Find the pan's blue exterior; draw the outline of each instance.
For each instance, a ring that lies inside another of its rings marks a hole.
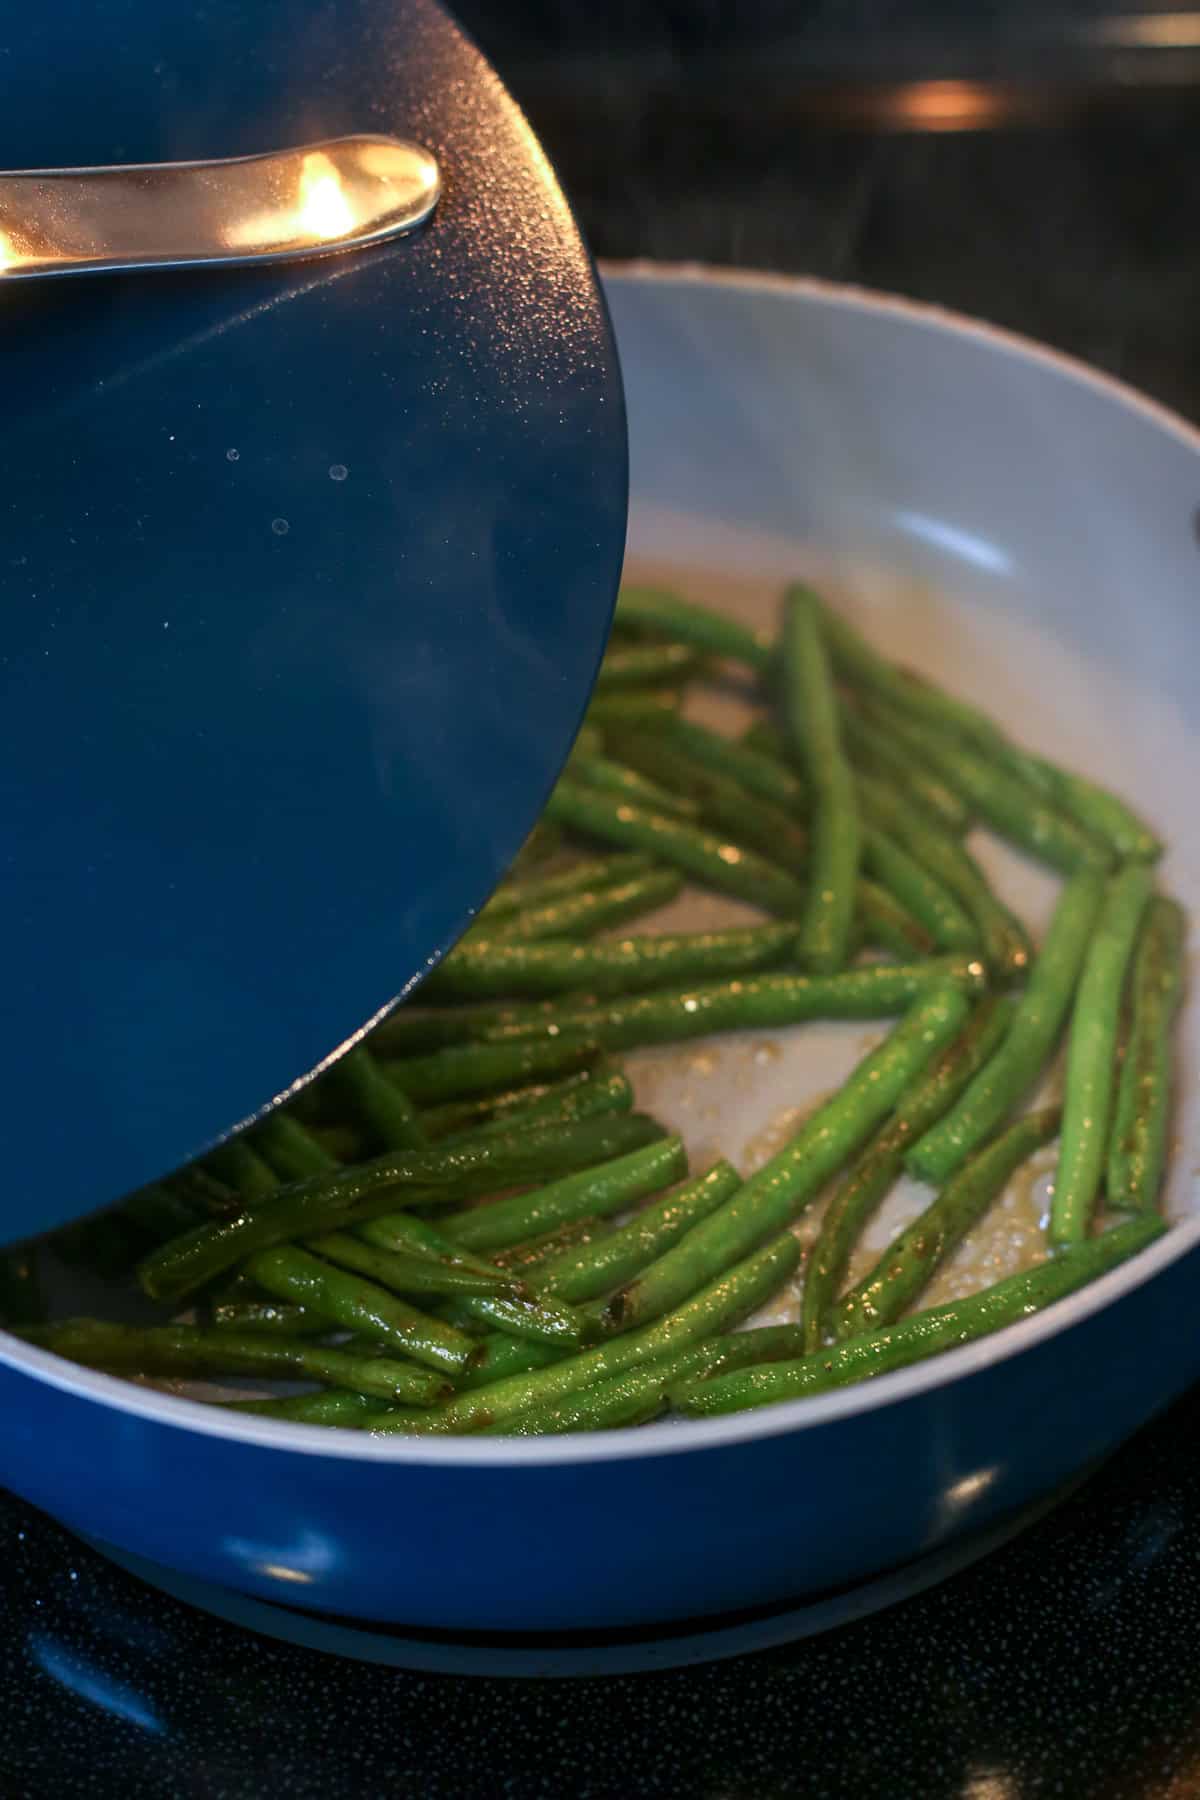
[[[613,1627],[685,1619],[812,1594],[898,1563],[1038,1497],[1110,1450],[1200,1375],[1200,1335],[1193,1312],[1200,1251],[1193,1251],[1106,1309],[969,1377],[817,1428],[776,1435],[750,1435],[723,1448],[577,1464],[480,1468],[358,1461],[249,1446],[136,1417],[62,1392],[0,1361],[5,1483],[78,1530],[202,1580],[319,1611],[420,1627],[529,1631]]]

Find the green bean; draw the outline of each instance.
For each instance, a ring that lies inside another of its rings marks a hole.
[[[1113,1208],[1142,1210],[1156,1206],[1161,1185],[1170,1109],[1172,1025],[1184,992],[1185,918],[1181,908],[1171,900],[1155,898],[1148,911],[1133,970],[1131,1016],[1108,1155],[1107,1202]]]
[[[1084,1240],[1104,1170],[1114,1098],[1114,1081],[1122,1000],[1141,923],[1152,895],[1153,875],[1147,862],[1128,863],[1112,880],[1085,957],[1069,1030],[1061,1144],[1050,1216],[1050,1242],[1058,1247]]]
[[[919,680],[875,651],[847,620],[827,610],[825,616],[825,628],[833,663],[839,677],[855,688],[862,688],[920,724],[931,726],[939,735],[947,733],[983,750],[989,757],[1015,774],[1019,772],[1008,760],[1011,746],[1001,729],[979,709],[925,680]]]
[[[469,1136],[475,1141],[507,1131],[518,1121],[523,1128],[533,1124],[566,1123],[607,1114],[630,1113],[634,1097],[632,1085],[620,1070],[614,1068],[603,1074],[597,1063],[589,1073],[593,1077],[565,1094],[548,1096],[541,1101],[532,1103],[518,1114],[512,1114],[478,1125],[472,1134],[453,1134],[441,1142],[451,1144],[463,1141]]]
[[[396,1210],[406,1197],[419,1203],[460,1202],[480,1194],[593,1164],[661,1135],[660,1128],[639,1115],[585,1120],[566,1126],[529,1128],[474,1144],[386,1154],[370,1162],[289,1185],[230,1219],[211,1222],[152,1252],[137,1269],[142,1288],[154,1299],[177,1299],[212,1280],[252,1252],[321,1231],[338,1229]]]
[[[492,1265],[524,1278],[560,1253],[581,1249],[613,1233],[617,1229],[610,1219],[601,1220],[593,1214],[550,1229],[505,1250],[493,1252]]]
[[[815,1110],[792,1139],[724,1203],[609,1300],[605,1315],[609,1329],[623,1330],[661,1315],[769,1236],[791,1225],[833,1174],[883,1120],[913,1080],[959,1031],[967,1014],[967,1001],[958,989],[942,985],[917,1000],[885,1041],[859,1063],[842,1088]]]
[[[579,858],[566,869],[523,880],[508,880],[498,888],[476,918],[475,927],[479,928],[587,890],[616,885],[651,871],[653,864],[650,858],[633,853],[607,857]]]
[[[215,1329],[266,1334],[288,1337],[326,1335],[330,1329],[328,1320],[298,1305],[281,1303],[272,1299],[231,1299],[215,1301],[210,1310],[210,1324]]]
[[[372,1031],[370,1042],[375,1055],[387,1058],[426,1053],[475,1041],[488,1029],[507,1020],[512,1006],[499,1006],[401,1007]],[[420,1115],[424,1129],[430,1130],[431,1108],[422,1108]],[[544,1009],[549,1018],[552,1010],[548,1002]],[[466,948],[464,939],[457,948]],[[456,1100],[455,1105],[461,1107],[464,1103]],[[471,1101],[471,1108],[480,1103]],[[511,1103],[518,1104],[514,1095]]]
[[[623,689],[675,684],[693,675],[699,666],[699,659],[693,650],[682,644],[646,644],[609,648],[599,668],[596,686],[601,694]]]
[[[470,1066],[492,1066],[481,1053],[497,1048],[513,1050],[538,1045],[566,1048],[577,1043],[613,1050],[692,1039],[723,1031],[776,1029],[816,1019],[868,1019],[895,1016],[921,994],[947,980],[975,992],[985,984],[981,963],[957,954],[905,964],[880,963],[827,976],[776,974],[754,975],[722,982],[660,991],[596,1005],[565,1004],[544,1009],[512,1009],[505,1024],[496,1025]],[[434,1085],[442,1068],[453,1070],[455,1057],[468,1058],[472,1046],[458,1052],[444,1051],[427,1058],[409,1058],[396,1065],[402,1082]]]
[[[297,1376],[412,1405],[429,1406],[446,1397],[449,1385],[444,1378],[395,1360],[281,1338],[177,1325],[143,1328],[87,1319],[77,1319],[19,1334],[54,1353],[87,1366],[148,1374],[200,1374]]]
[[[686,1153],[679,1136],[663,1136],[656,1142],[524,1194],[507,1197],[444,1219],[441,1228],[453,1241],[475,1251],[507,1248],[552,1227],[586,1216],[607,1216],[622,1209],[687,1173]]]
[[[751,722],[737,740],[741,746],[778,763],[790,773],[794,773],[795,751],[781,727],[773,717],[760,717]]]
[[[800,1246],[791,1232],[785,1232],[708,1283],[684,1305],[645,1328],[528,1372],[518,1373],[461,1394],[425,1415],[394,1415],[379,1419],[376,1429],[385,1432],[413,1429],[446,1432],[479,1430],[534,1405],[552,1401],[633,1366],[679,1351],[698,1341],[725,1332],[764,1303],[794,1273],[800,1258]]]
[[[930,934],[938,948],[974,950],[979,948],[980,936],[977,927],[946,886],[897,842],[874,825],[868,825],[861,836],[866,864],[890,893],[904,905]]]
[[[846,622],[829,616],[827,628],[838,670],[853,684],[865,686],[916,719],[976,746],[1008,773],[1054,801],[1079,826],[1121,858],[1154,859],[1162,849],[1155,835],[1122,800],[1095,784],[1013,744],[999,726],[978,709],[946,693],[925,678],[893,666],[872,650]]]
[[[672,1394],[673,1404],[687,1416],[709,1416],[799,1398],[893,1371],[1009,1326],[1069,1295],[1148,1246],[1166,1229],[1155,1214],[1143,1214],[1029,1271],[1016,1274],[975,1295],[915,1315],[900,1322],[790,1362],[784,1361],[695,1382]]]
[[[39,1323],[44,1319],[46,1310],[36,1252],[31,1246],[0,1253],[0,1326],[26,1325]]]
[[[260,1301],[264,1299],[263,1291],[242,1271],[236,1269],[227,1272],[211,1284],[207,1293],[198,1304],[206,1310],[227,1303],[239,1304],[246,1301]]]
[[[443,1316],[464,1330],[482,1324],[521,1339],[554,1345],[565,1351],[578,1347],[584,1340],[584,1322],[577,1310],[556,1298],[541,1295],[514,1299],[478,1296],[457,1299],[444,1309]]]
[[[428,1140],[411,1101],[383,1071],[369,1050],[359,1044],[350,1050],[330,1069],[325,1078],[357,1123],[366,1129],[374,1151],[422,1147]]]
[[[555,1083],[535,1082],[502,1092],[484,1094],[465,1100],[455,1100],[426,1108],[421,1111],[422,1124],[431,1140],[441,1143],[451,1134],[464,1136],[483,1125],[526,1116],[529,1107],[551,1096],[566,1096],[576,1085],[591,1080],[592,1069],[587,1068]]]
[[[660,1416],[666,1408],[665,1378],[668,1371],[665,1365],[653,1374],[635,1370],[571,1394],[560,1401],[519,1414],[513,1419],[483,1428],[483,1435],[498,1434],[519,1436],[603,1430],[647,1424]]]
[[[768,634],[752,631],[726,615],[662,590],[639,586],[627,586],[620,590],[615,620],[620,624],[632,625],[676,640],[690,649],[741,662],[759,674],[768,671],[773,665],[774,651]]]
[[[676,1369],[708,1374],[704,1359],[697,1360],[684,1353],[652,1365],[650,1369],[635,1369],[567,1395],[560,1400],[527,1410],[483,1429],[483,1435],[499,1434],[518,1436],[539,1435],[629,1427],[650,1422],[666,1409],[666,1382]]]
[[[477,1140],[507,1132],[518,1120],[523,1128],[531,1124],[566,1123],[585,1118],[631,1111],[634,1097],[631,1084],[619,1069],[611,1068],[605,1071],[598,1061],[591,1069],[584,1071],[587,1078],[566,1092],[548,1094],[541,1100],[532,1102],[517,1113],[509,1113],[476,1126],[472,1133],[451,1134],[441,1140],[442,1144],[452,1144],[470,1139]]]
[[[464,1042],[424,1056],[404,1057],[386,1064],[400,1084],[419,1102],[441,1100],[578,1068],[595,1060],[600,1044],[561,1026],[548,1008],[541,1033],[535,1017],[519,1016],[522,1032],[502,1026],[506,1036],[493,1041]],[[479,1135],[474,1133],[461,1144],[442,1148],[467,1148]],[[511,1120],[514,1130],[520,1121]]]
[[[510,873],[514,879],[524,879],[530,871],[545,865],[561,849],[562,835],[558,828],[547,821],[542,817],[535,824],[514,859]]]
[[[211,1171],[193,1162],[165,1178],[163,1184],[186,1201],[200,1217],[228,1215],[240,1209],[241,1200],[235,1189],[214,1176]]]
[[[1041,952],[1034,961],[1029,981],[1003,1043],[949,1112],[914,1145],[905,1159],[908,1170],[920,1179],[941,1184],[960,1166],[967,1156],[995,1130],[1041,1074],[1062,1030],[1105,889],[1104,873],[1090,869],[1073,877],[1064,887]]]
[[[310,1118],[310,1123],[303,1127],[334,1164],[364,1160],[368,1155],[368,1147],[364,1134],[356,1127],[346,1124],[321,1124]],[[285,1177],[281,1179],[293,1180],[301,1177],[290,1174]]]
[[[593,694],[585,721],[604,730],[613,726],[662,718],[677,713],[680,702],[679,690],[672,688],[649,688],[638,690],[620,690]]]
[[[571,1352],[560,1344],[515,1337],[502,1332],[490,1332],[477,1345],[477,1361],[456,1382],[458,1393],[468,1392],[515,1375],[560,1361]]]
[[[765,1327],[708,1338],[689,1348],[669,1354],[515,1414],[483,1429],[485,1434],[536,1435],[609,1428],[644,1422],[662,1412],[676,1384],[749,1365],[759,1366],[778,1357],[794,1357],[800,1353],[799,1335],[794,1327]]]
[[[493,1265],[457,1244],[428,1221],[398,1210],[361,1223],[355,1228],[358,1236],[366,1243],[383,1250],[426,1259],[489,1276],[495,1273]]]
[[[812,793],[811,826],[811,873],[801,927],[801,957],[815,972],[829,973],[843,966],[847,959],[860,857],[860,829],[854,776],[842,749],[838,703],[830,673],[817,600],[807,590],[794,586],[786,596],[783,631],[783,695],[788,731]]]
[[[660,730],[627,733],[618,738],[621,756],[635,769],[664,786],[669,793],[691,800],[698,810],[701,824],[731,836],[734,843],[755,853],[771,864],[794,874],[804,872],[808,856],[807,834],[790,811],[754,795],[729,774],[714,769],[674,746]]]
[[[377,1398],[339,1389],[303,1393],[276,1399],[257,1399],[219,1402],[226,1410],[253,1414],[299,1423],[329,1426],[355,1426],[388,1410],[386,1402]]]
[[[117,1209],[118,1216],[156,1242],[162,1242],[199,1222],[201,1215],[195,1203],[179,1192],[160,1184],[152,1184],[125,1197]]]
[[[531,908],[483,933],[475,931],[468,935],[470,943],[585,936],[657,910],[677,897],[683,882],[679,874],[670,868],[660,868],[622,883],[583,891],[538,908]],[[580,789],[605,806],[623,807],[624,803],[598,790]]]
[[[567,772],[584,786],[609,792],[634,802],[691,819],[697,818],[698,808],[694,800],[683,794],[675,793],[612,754],[580,752],[577,748],[567,763]]]
[[[799,916],[805,892],[795,878],[744,847],[726,842],[721,836],[668,814],[614,800],[611,796],[595,793],[567,779],[560,779],[548,802],[549,812],[572,830],[647,851],[701,883],[786,917]]]
[[[441,966],[437,988],[463,998],[524,994],[546,995],[563,994],[623,995],[674,983],[743,973],[780,963],[796,945],[796,926],[769,922],[761,926],[686,933],[651,933],[581,944],[565,940],[544,940],[534,943],[494,942],[460,949]]]
[[[220,1144],[207,1154],[206,1163],[219,1179],[228,1183],[244,1201],[253,1202],[274,1192],[279,1184],[274,1171],[243,1138],[237,1137]]]
[[[890,776],[885,782],[858,773],[857,786],[864,817],[906,850],[911,861],[928,865],[923,878],[906,866],[901,872],[922,888],[932,875],[963,904],[974,921],[990,963],[1006,975],[1023,969],[1029,957],[1028,940],[1019,922],[992,894],[979,867],[956,840],[946,837],[928,807],[908,799]],[[867,934],[878,933],[878,941],[898,954],[927,953],[934,946],[925,925],[897,907],[897,897],[860,877],[856,899],[858,920]],[[774,727],[756,726],[753,742],[764,744],[761,761],[786,754],[786,746]],[[951,932],[967,940],[960,920],[951,915]],[[931,899],[940,923],[940,893],[935,892]],[[842,719],[848,731],[852,720],[846,713]]]
[[[878,717],[901,742],[920,753],[966,799],[993,830],[1057,870],[1069,874],[1090,868],[1107,868],[1113,859],[1106,846],[1088,835],[1076,822],[1047,802],[1037,790],[997,762],[903,714],[870,707],[871,717]]]
[[[703,1174],[670,1191],[638,1212],[629,1223],[594,1243],[577,1249],[565,1249],[536,1268],[531,1283],[537,1293],[547,1292],[574,1303],[590,1300],[626,1282],[666,1251],[733,1194],[741,1184],[740,1176],[730,1164],[721,1159]]]
[[[890,892],[861,876],[856,887],[856,923],[867,943],[880,946],[905,959],[931,955],[934,946],[930,934]]]
[[[970,822],[969,810],[960,795],[944,781],[910,748],[851,708],[843,712],[844,737],[860,777],[860,793],[863,779],[883,783],[890,792],[899,794],[922,816],[956,838],[966,831]]]
[[[963,845],[929,823],[882,781],[859,775],[859,793],[865,817],[901,841],[911,856],[960,900],[977,927],[987,965],[1002,981],[1024,974],[1033,952],[1023,924],[992,892],[983,871]]]
[[[705,726],[674,714],[649,719],[640,729],[661,737],[664,743],[693,761],[731,779],[747,792],[780,808],[793,817],[804,816],[808,803],[807,790],[797,774],[776,755],[766,754],[743,741],[733,740]],[[606,741],[614,744],[622,742],[619,732],[609,731]]]
[[[1156,860],[1162,853],[1162,842],[1145,822],[1119,797],[1085,778],[1030,752],[1015,750],[1019,768],[1086,831],[1106,844],[1121,859]]]
[[[901,1173],[905,1149],[946,1112],[998,1045],[1012,1020],[1013,1002],[987,997],[978,1004],[962,1030],[927,1072],[922,1072],[899,1098],[895,1110],[858,1157],[829,1202],[806,1265],[802,1313],[804,1351],[816,1351],[824,1340],[828,1317],[859,1234]]]
[[[279,1181],[298,1180],[337,1166],[340,1159],[331,1154],[327,1147],[302,1124],[285,1113],[277,1111],[262,1119],[252,1133],[254,1146]]]
[[[832,1323],[835,1338],[843,1340],[897,1319],[928,1284],[934,1274],[1005,1187],[1019,1166],[1057,1134],[1061,1121],[1061,1108],[1051,1107],[1023,1117],[965,1163],[932,1202],[887,1247],[873,1269],[837,1303]]]
[[[331,1232],[308,1239],[306,1247],[321,1258],[365,1276],[389,1290],[402,1295],[446,1296],[491,1295],[512,1298],[518,1290],[514,1279],[495,1270],[486,1273],[464,1265],[456,1265],[424,1255],[379,1246],[350,1233]]]
[[[246,1272],[269,1293],[324,1315],[332,1324],[397,1351],[426,1366],[452,1374],[467,1366],[474,1348],[469,1337],[441,1320],[422,1312],[377,1285],[327,1263],[303,1249],[288,1245],[254,1253],[246,1262]]]

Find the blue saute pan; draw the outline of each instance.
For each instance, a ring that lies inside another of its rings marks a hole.
[[[529,1631],[650,1624],[803,1598],[899,1563],[1009,1514],[1100,1459],[1200,1374],[1200,1340],[1191,1306],[1197,1276],[1195,1010],[1186,1009],[1180,1036],[1184,1069],[1165,1238],[1091,1288],[987,1340],[856,1388],[731,1418],[556,1440],[405,1442],[234,1416],[89,1372],[0,1337],[3,1480],[78,1530],[185,1574],[319,1613],[429,1628]],[[1170,846],[1165,879],[1193,907],[1200,896],[1200,850],[1192,799],[1200,771],[1200,621],[1193,514],[1200,499],[1200,440],[1186,425],[1116,384],[1037,347],[939,313],[820,285],[647,268],[612,272],[606,284],[627,384],[632,476],[630,563],[759,619],[786,577],[807,573],[837,595],[885,644],[984,703],[1027,738],[1124,789],[1152,816]],[[784,1036],[761,1081],[728,1081],[701,1133],[739,1160],[766,1113],[818,1093],[848,1050],[817,1027]],[[1044,917],[1050,886],[1016,865],[1007,872],[1035,922]],[[678,1093],[659,1079],[657,1108],[670,1114]]]

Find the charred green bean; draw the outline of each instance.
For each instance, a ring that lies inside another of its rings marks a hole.
[[[965,1159],[999,1125],[1041,1075],[1064,1024],[1105,890],[1104,872],[1089,869],[1073,877],[1062,892],[1043,948],[1034,962],[1029,981],[1002,1045],[979,1072],[952,1109],[913,1146],[906,1158],[908,1169],[922,1180],[943,1183]]]
[[[1107,1202],[1113,1208],[1138,1210],[1155,1207],[1162,1181],[1171,1099],[1171,1038],[1174,1019],[1183,995],[1186,924],[1182,909],[1171,900],[1154,899],[1148,910],[1133,970],[1131,1017],[1120,1077],[1107,1166]]]
[[[1008,1028],[1013,1008],[1010,1002],[986,997],[975,1009],[964,1028],[930,1069],[921,1073],[899,1099],[893,1113],[867,1145],[830,1200],[806,1265],[802,1310],[804,1351],[819,1349],[828,1328],[828,1319],[856,1240],[900,1174],[906,1149],[945,1113],[998,1046]]]
[[[441,1376],[386,1357],[359,1354],[297,1340],[178,1325],[143,1328],[87,1319],[77,1319],[23,1333],[28,1340],[70,1360],[115,1372],[136,1372],[149,1375],[194,1374],[298,1376],[409,1405],[430,1406],[445,1398],[450,1384]]]
[[[801,925],[801,957],[816,973],[830,973],[842,967],[847,961],[860,860],[861,838],[855,779],[842,747],[839,704],[831,677],[818,602],[808,590],[794,586],[786,596],[783,633],[783,701],[788,732],[810,790],[811,867]]]
[[[678,817],[618,800],[563,777],[547,801],[551,815],[574,831],[648,852],[697,881],[789,919],[798,916],[804,902],[804,887],[791,875],[750,850]]]
[[[836,1305],[833,1332],[840,1341],[896,1319],[914,1301],[938,1268],[997,1197],[1019,1167],[1058,1133],[1062,1110],[1051,1107],[1023,1117],[963,1165],[935,1199],[885,1250],[874,1268]]]
[[[623,995],[676,983],[733,975],[770,967],[785,959],[796,946],[797,927],[782,923],[685,933],[650,933],[581,944],[562,939],[528,943],[500,941],[460,948],[438,970],[437,990],[467,999],[509,995],[553,995],[558,994]]]
[[[455,1242],[474,1251],[503,1249],[548,1229],[585,1216],[606,1216],[618,1211],[686,1174],[688,1160],[679,1136],[663,1136],[658,1140],[627,1154],[563,1178],[547,1186],[523,1194],[501,1199],[443,1219],[442,1230]]]
[[[677,641],[690,649],[741,662],[759,674],[767,672],[773,664],[774,650],[768,634],[752,631],[721,613],[663,590],[641,586],[625,586],[620,590],[616,614],[617,623],[634,626]]]
[[[609,1300],[605,1317],[611,1329],[626,1329],[661,1315],[771,1234],[787,1228],[813,1200],[823,1185],[884,1119],[913,1080],[960,1030],[967,1014],[967,1000],[959,990],[943,984],[916,1001],[885,1041],[860,1062],[843,1087],[810,1116],[791,1141],[707,1218],[696,1225],[673,1247]]]
[[[138,1276],[145,1291],[156,1299],[177,1299],[215,1278],[253,1252],[321,1231],[339,1229],[395,1210],[405,1197],[422,1202],[453,1203],[530,1180],[585,1167],[663,1135],[659,1127],[637,1115],[584,1120],[567,1126],[538,1127],[451,1148],[389,1153],[372,1161],[289,1185],[230,1219],[211,1222],[155,1250],[139,1265]]]
[[[1113,1106],[1115,1069],[1122,1001],[1141,923],[1151,897],[1153,874],[1147,862],[1128,863],[1111,881],[1082,968],[1069,1029],[1061,1143],[1051,1208],[1050,1239],[1057,1246],[1081,1242],[1086,1235],[1104,1170]]]

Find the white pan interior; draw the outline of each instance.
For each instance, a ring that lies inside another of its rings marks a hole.
[[[661,582],[757,625],[772,625],[784,583],[808,578],[885,650],[985,707],[1025,743],[1118,789],[1146,814],[1168,842],[1162,881],[1194,913],[1200,905],[1200,843],[1192,799],[1199,784],[1200,554],[1193,523],[1200,496],[1200,441],[1185,425],[1116,385],[1027,344],[921,309],[810,283],[650,267],[607,274],[628,396],[633,494],[626,578]],[[641,1102],[685,1135],[697,1167],[719,1150],[747,1172],[766,1157],[885,1031],[859,1024],[737,1036],[630,1056]],[[1167,1209],[1184,1226],[1129,1269],[1008,1334],[861,1388],[738,1419],[553,1443],[406,1444],[337,1432],[337,1454],[487,1462],[617,1454],[786,1428],[941,1380],[1067,1322],[1176,1254],[1197,1236],[1197,1006],[1189,1001],[1180,1027],[1179,1101]],[[942,1273],[922,1304],[952,1297],[1038,1260],[1053,1153],[1046,1154]],[[1041,936],[1058,883],[979,833],[971,840],[1003,894]],[[192,1424],[331,1451],[329,1434],[186,1408]],[[854,1272],[868,1264],[928,1192],[905,1183],[870,1228]],[[689,929],[742,916],[734,904],[691,893],[660,917]],[[144,1409],[173,1403],[58,1363],[53,1378]],[[750,714],[733,681],[693,709],[716,724],[734,727]],[[788,1316],[785,1296],[762,1317]]]
[[[816,284],[645,267],[608,282],[629,399],[632,497],[626,578],[665,584],[758,626],[773,627],[783,585],[808,578],[884,650],[989,710],[1023,742],[1108,784],[1135,802],[1167,839],[1161,881],[1194,912],[1200,899],[1200,841],[1192,802],[1200,764],[1195,672],[1200,666],[1200,547],[1195,536],[1200,477],[1195,436],[1156,409],[1050,355],[985,330],[947,331],[944,315]],[[646,1098],[702,1151],[713,1145],[752,1168],[884,1032],[828,1024],[632,1059],[645,1073]],[[935,1305],[1039,1259],[1054,1153],[1050,1149],[950,1262],[921,1302]],[[1177,1220],[1197,1211],[1196,1003],[1181,1020],[1178,1130],[1165,1206]],[[1040,937],[1058,892],[1058,880],[980,832],[970,842],[1001,892]],[[868,1230],[853,1274],[862,1271],[929,1193],[904,1183]],[[733,690],[692,704],[697,715],[733,728],[748,714]],[[702,924],[733,914],[727,903],[689,900],[673,909],[676,923]]]

